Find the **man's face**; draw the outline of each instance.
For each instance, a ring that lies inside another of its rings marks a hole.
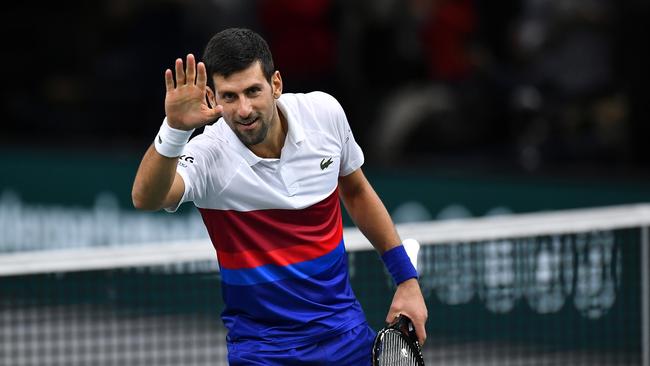
[[[254,62],[248,68],[225,77],[221,75],[213,75],[213,81],[215,86],[216,102],[223,107],[222,117],[242,142],[246,146],[257,145],[265,140],[276,115],[276,106],[274,96],[278,96],[281,91],[281,81],[277,72],[273,75],[271,83],[265,78],[260,62]]]

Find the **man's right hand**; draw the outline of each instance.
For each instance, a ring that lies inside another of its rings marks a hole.
[[[165,100],[165,111],[168,123],[170,127],[182,130],[190,130],[201,127],[219,118],[223,110],[222,106],[216,104],[214,94],[207,84],[207,74],[205,66],[201,61],[196,65],[194,57],[191,53],[187,55],[186,69],[183,68],[183,62],[180,58],[175,61],[175,84],[172,71],[168,68],[165,72],[166,95]]]

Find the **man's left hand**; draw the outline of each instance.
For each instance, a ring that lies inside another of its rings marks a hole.
[[[401,314],[410,318],[413,323],[420,344],[423,345],[426,339],[426,333],[425,324],[428,317],[428,312],[417,279],[413,278],[403,282],[398,286],[386,318],[386,323],[390,324]]]

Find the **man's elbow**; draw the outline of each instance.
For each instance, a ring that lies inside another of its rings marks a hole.
[[[161,203],[154,202],[146,197],[140,193],[134,190],[131,195],[132,201],[134,207],[139,210],[150,211],[156,211],[161,209],[162,207]]]

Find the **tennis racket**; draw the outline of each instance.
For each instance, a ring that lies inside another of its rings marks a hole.
[[[404,315],[400,315],[395,322],[385,327],[379,331],[373,343],[372,356],[372,366],[424,366],[424,360],[421,352],[421,348],[416,335],[414,327],[410,319]]]

